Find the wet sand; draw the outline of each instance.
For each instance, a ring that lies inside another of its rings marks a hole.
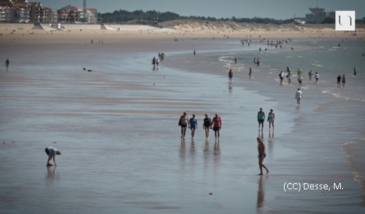
[[[258,177],[256,138],[257,134],[255,115],[245,110],[256,109],[264,102],[274,107],[275,103],[267,98],[228,84],[226,78],[191,73],[166,67],[162,63],[158,70],[152,70],[150,63],[156,47],[190,52],[189,41],[181,44],[185,48],[176,48],[174,42],[167,47],[165,41],[152,43],[142,52],[120,45],[86,45],[81,48],[72,45],[56,46],[41,46],[33,45],[2,47],[8,52],[1,52],[1,58],[10,57],[10,71],[1,71],[0,134],[1,138],[0,151],[0,182],[0,209],[6,213],[39,213],[51,210],[55,213],[77,212],[82,213],[113,213],[122,211],[128,213],[159,213],[163,210],[176,213],[199,212],[222,213],[255,212],[266,199],[262,187],[270,177]],[[214,141],[212,131],[208,143],[201,128],[204,112],[211,114],[219,113],[223,120],[220,143]],[[185,141],[180,142],[180,129],[177,125],[179,116],[184,111],[197,114],[199,124],[195,139],[191,141],[189,131]],[[43,149],[51,145],[62,151],[62,155],[56,157],[57,167],[46,167],[46,156]],[[287,149],[269,144],[271,156],[266,159],[269,168],[272,161],[289,156]],[[207,50],[212,45],[203,43],[200,47]],[[279,137],[283,130],[278,128],[275,134]],[[278,122],[286,124],[284,115]],[[83,67],[90,68],[92,72],[83,71]],[[33,50],[29,55],[24,49]],[[241,117],[249,118],[242,123]],[[213,50],[223,46],[217,45]]]

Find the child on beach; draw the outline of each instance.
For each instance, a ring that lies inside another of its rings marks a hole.
[[[319,75],[317,71],[315,75],[316,83],[318,83],[319,77]]]
[[[5,63],[6,69],[7,71],[10,63],[10,62],[8,58]]]
[[[54,166],[50,163],[51,159],[53,159],[54,165],[57,166],[56,164],[55,157],[57,155],[61,155],[61,151],[60,151],[53,147],[49,147],[45,148],[45,151],[48,156],[47,165],[48,166]]]

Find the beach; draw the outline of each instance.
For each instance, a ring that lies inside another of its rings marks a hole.
[[[247,33],[229,34],[229,40],[225,37],[213,39],[204,33],[127,32],[89,31],[54,32],[36,31],[31,35],[18,30],[10,36],[6,30],[0,40],[0,59],[10,59],[9,72],[4,65],[0,72],[0,128],[0,171],[1,200],[0,209],[6,213],[39,213],[52,209],[54,213],[116,213],[188,213],[294,213],[362,213],[364,209],[364,173],[363,169],[364,133],[361,127],[365,121],[361,116],[365,98],[362,96],[365,64],[361,58],[362,33],[352,38],[347,33],[335,38],[307,39],[318,36],[316,32],[284,34],[256,32],[250,46],[241,47],[240,40],[246,38]],[[296,77],[291,85],[279,84],[278,73],[288,65],[295,73],[298,64],[303,70],[304,84],[302,105],[298,109],[294,97],[297,86]],[[212,130],[207,143],[202,128],[203,114],[208,112],[211,118],[217,112],[222,118],[221,140],[215,143]],[[191,140],[189,129],[185,141],[181,141],[178,119],[185,110],[190,118],[193,113],[197,115],[198,127],[194,141]],[[276,115],[275,133],[269,132],[267,121],[262,135],[258,134],[256,116],[261,106],[267,114],[272,107]],[[264,162],[270,170],[270,175],[259,176],[256,139],[262,136],[267,147],[267,157]],[[288,183],[329,184],[331,190],[284,191],[283,184]],[[267,51],[258,52],[259,47],[265,48],[258,35],[267,38],[294,39],[280,50],[270,46]],[[44,150],[48,145],[62,150],[62,156],[56,156],[58,167],[47,167]],[[349,81],[345,88],[338,89],[334,86],[337,73],[332,74],[329,70],[345,71]],[[152,70],[151,59],[160,52],[164,52],[166,57],[157,70]],[[310,68],[321,73],[319,85],[314,85],[306,76]],[[227,74],[230,67],[234,72],[233,83],[229,84]],[[350,79],[352,68],[356,64],[358,77]],[[253,57],[260,57],[262,63],[258,67],[252,63]],[[333,190],[333,183],[341,183],[343,190]],[[253,67],[253,79],[248,78],[248,67]],[[232,57],[237,57],[238,63],[233,64]],[[344,56],[350,56],[350,61],[344,60]],[[178,43],[172,40],[179,37]]]

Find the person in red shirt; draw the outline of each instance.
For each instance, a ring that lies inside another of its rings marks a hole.
[[[213,129],[215,133],[215,137],[216,139],[218,138],[219,140],[220,134],[220,130],[222,126],[222,121],[220,117],[219,117],[217,113],[216,112],[214,119],[213,117],[212,122],[211,129],[213,126]]]

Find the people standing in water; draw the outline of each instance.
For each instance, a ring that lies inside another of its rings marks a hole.
[[[297,99],[297,105],[301,105],[300,104],[301,99],[303,99],[303,95],[300,89],[299,87],[295,95],[295,99]]]
[[[220,130],[222,126],[222,121],[220,117],[219,117],[217,113],[216,113],[214,118],[212,119],[212,123],[211,128],[212,126],[215,134],[215,139],[219,138],[218,139],[219,141],[220,135]]]
[[[355,66],[354,69],[353,76],[356,76],[357,74]]]
[[[346,79],[344,74],[343,73],[342,80],[342,87],[345,87]]]
[[[337,77],[337,87],[341,87],[341,76],[340,73]]]
[[[56,167],[57,165],[55,160],[55,156],[57,155],[61,155],[61,151],[60,151],[53,147],[48,147],[44,149],[46,150],[45,151],[48,157],[47,164],[47,166],[53,166],[50,162],[53,158],[53,162]]]
[[[315,75],[316,83],[318,83],[319,77],[319,75],[317,71]]]
[[[269,122],[269,132],[271,128],[271,125],[273,130],[274,130],[274,125],[275,115],[272,108],[271,110],[270,108],[270,112],[269,112],[267,121]]]
[[[190,120],[191,137],[193,139],[194,139],[195,131],[198,127],[197,119],[195,118],[195,114],[193,114],[191,119]]]
[[[309,78],[309,80],[311,80],[313,75],[313,71],[311,69],[309,73],[308,72]]]
[[[263,175],[262,168],[265,168],[266,170],[267,175],[269,173],[269,169],[263,164],[263,162],[266,156],[266,147],[264,143],[261,138],[258,137],[257,139],[258,145],[258,151],[259,155],[258,156],[259,160],[259,164],[260,174],[258,175]]]
[[[263,111],[261,107],[257,115],[258,127],[260,132],[260,127],[261,125],[261,130],[263,130],[264,126],[265,117],[265,113]]]
[[[250,66],[249,71],[249,76],[251,79],[252,75],[252,70]]]
[[[257,66],[261,65],[260,64],[260,61],[258,57],[257,62]]]
[[[183,112],[183,115],[181,115],[179,121],[178,126],[181,126],[181,139],[184,140],[185,140],[186,129],[189,122],[189,119],[186,112]]]
[[[229,82],[232,82],[233,74],[233,72],[231,68],[229,72],[228,71]]]
[[[5,62],[6,69],[7,71],[10,63],[9,59],[8,58]]]
[[[236,65],[237,62],[237,58],[235,56],[234,61]]]
[[[212,122],[211,117],[210,119],[208,113],[206,113],[205,116],[203,123],[203,128],[205,131],[205,136],[207,141],[209,137],[209,131],[211,124],[212,126]]]

